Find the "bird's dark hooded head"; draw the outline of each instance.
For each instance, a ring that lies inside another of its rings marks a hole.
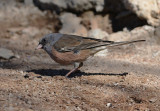
[[[38,47],[35,49],[43,49],[47,51],[47,50],[51,50],[52,46],[62,37],[62,34],[56,33],[50,33],[52,34],[48,34],[43,37],[39,42]]]

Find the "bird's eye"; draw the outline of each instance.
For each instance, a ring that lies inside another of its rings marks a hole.
[[[43,39],[43,43],[47,42],[46,41],[46,39]]]

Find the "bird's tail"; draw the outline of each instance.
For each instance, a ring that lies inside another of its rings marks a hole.
[[[90,45],[86,47],[81,49],[81,50],[90,49],[95,49],[93,50],[92,51],[92,55],[93,55],[98,52],[108,48],[111,47],[125,45],[138,42],[143,42],[146,40],[135,40],[133,41],[126,41],[120,42],[106,41],[102,41],[97,44]]]
[[[107,44],[105,45],[105,43],[103,45],[108,47],[113,47],[114,46],[126,45],[126,44],[136,43],[136,42],[144,42],[145,40],[123,41],[123,42],[114,42],[110,44]],[[105,42],[105,41],[104,42]]]
[[[143,42],[146,40],[135,40],[133,41],[126,41],[120,42],[106,41],[102,41],[97,44],[94,44],[87,47],[85,47],[85,49],[89,49],[101,47],[103,47],[102,49],[102,50],[109,47],[117,46],[129,44],[139,42]],[[104,47],[102,46],[106,46]],[[100,49],[101,49],[102,48],[100,48]]]

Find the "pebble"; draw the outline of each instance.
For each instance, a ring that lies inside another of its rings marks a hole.
[[[108,108],[112,106],[112,103],[107,103],[107,105],[106,105]]]
[[[25,77],[23,78],[29,78],[29,75],[27,74],[23,76]]]
[[[157,98],[154,97],[150,99],[149,102],[154,103],[157,101]]]

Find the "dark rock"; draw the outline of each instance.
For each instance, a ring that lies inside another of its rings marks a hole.
[[[77,13],[91,10],[93,11],[100,12],[119,12],[125,9],[123,5],[121,0],[33,0],[33,1],[36,7],[37,6],[39,9],[44,10],[50,10],[58,12],[62,12],[65,11]]]
[[[23,78],[29,78],[29,75],[27,74],[23,76],[25,77]]]
[[[47,10],[54,11],[58,14],[60,14],[61,10],[58,6],[58,5],[51,3],[45,3],[41,2],[38,0],[33,0],[34,5],[38,7],[39,9],[43,11]]]

